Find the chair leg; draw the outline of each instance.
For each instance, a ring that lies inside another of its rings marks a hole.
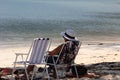
[[[58,71],[57,70],[56,63],[54,57],[52,57],[52,58],[54,65],[54,73],[57,79],[58,80],[59,80]]]
[[[76,66],[75,64],[74,66],[77,78],[78,80],[79,78],[79,77]]]
[[[29,80],[29,78],[26,65],[24,65],[25,67],[25,74],[27,78],[27,80]]]
[[[46,67],[45,65],[45,67],[48,79],[49,80],[50,80],[50,75],[49,77],[48,69]]]
[[[50,80],[50,78],[47,67],[47,65],[46,63],[43,71],[43,75],[42,75],[44,78],[46,72],[48,79],[49,80]]]
[[[35,68],[34,68],[31,78],[31,80],[33,80],[33,78],[35,74]]]
[[[16,56],[13,69],[12,73],[12,77],[13,79],[14,72],[16,68],[16,60],[17,62],[18,55],[16,55]]]
[[[59,80],[59,78],[57,68],[55,64],[54,69],[54,74],[52,75],[56,76],[57,80]]]

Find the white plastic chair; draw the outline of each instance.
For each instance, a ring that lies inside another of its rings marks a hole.
[[[52,41],[48,38],[36,38],[33,42],[33,43],[30,48],[29,52],[27,54],[20,53],[16,53],[16,58],[15,59],[13,73],[17,67],[16,68],[17,65],[15,64],[20,64],[24,65],[25,72],[27,77],[27,80],[30,80],[29,76],[27,72],[27,66],[30,65],[36,65],[45,64],[46,65],[45,59],[45,55],[46,55],[48,50],[49,50],[51,42]],[[21,61],[18,61],[18,57],[21,56],[22,60],[21,58]],[[33,74],[31,80],[33,80],[34,72],[33,70]],[[47,69],[45,70],[47,73],[48,76],[48,72]],[[26,59],[24,59],[24,56],[26,55]]]

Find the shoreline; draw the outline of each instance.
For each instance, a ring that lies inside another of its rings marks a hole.
[[[120,46],[119,42],[104,42],[106,41],[102,42],[103,41],[99,42],[84,42],[86,41],[82,42],[82,44],[78,54],[75,60],[76,63],[79,64],[90,64],[109,61],[112,62],[112,61],[115,62],[119,62],[120,60],[119,61],[120,53]],[[11,67],[15,59],[15,53],[28,53],[29,49],[31,44],[26,44],[28,45],[24,44],[26,45],[15,45],[0,47],[1,48],[0,53],[0,57],[1,55],[0,60],[2,61],[0,65],[0,67]],[[60,44],[51,44],[51,46],[49,50],[55,49],[54,48],[58,45]]]

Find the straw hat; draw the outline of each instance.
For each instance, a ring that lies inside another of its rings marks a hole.
[[[64,32],[61,32],[61,35],[65,38],[69,40],[76,40],[77,39],[75,35],[75,33],[72,29],[68,29]]]

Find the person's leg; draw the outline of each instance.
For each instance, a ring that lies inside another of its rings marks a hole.
[[[34,70],[35,65],[29,65],[27,68],[27,73],[30,74],[30,72]]]
[[[57,74],[56,76],[56,72],[54,64],[56,64],[53,62],[57,60],[57,57],[53,56],[49,56],[47,60],[47,64],[49,67],[48,66],[48,71],[50,76],[56,78]]]
[[[35,65],[29,65],[27,68],[27,74],[29,75],[32,70],[33,72]],[[23,76],[22,75],[20,80],[27,80],[27,77],[25,72]]]

